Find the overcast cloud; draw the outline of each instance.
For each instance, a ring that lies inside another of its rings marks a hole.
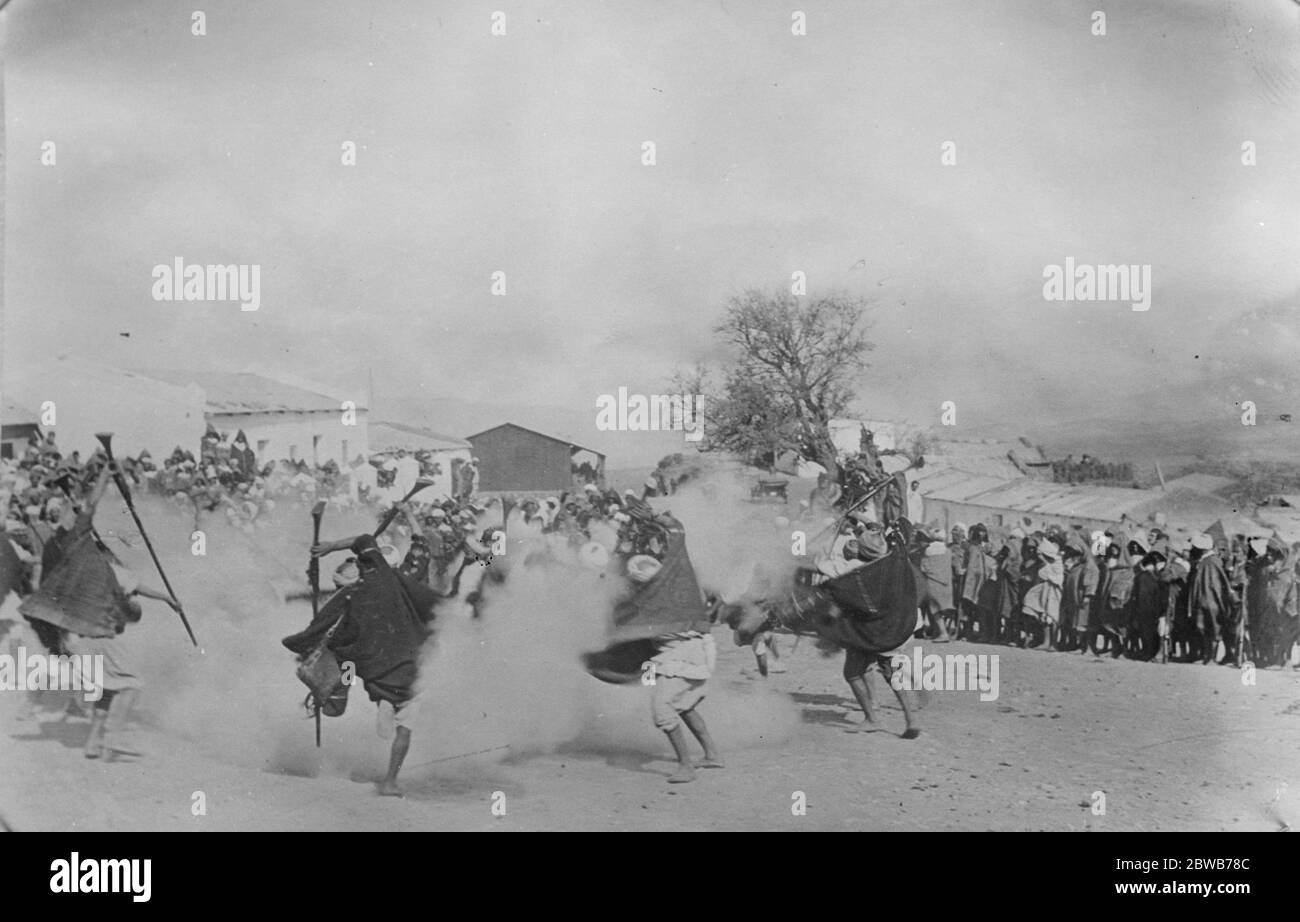
[[[7,379],[50,352],[85,354],[114,364],[292,372],[347,391],[361,389],[373,368],[378,414],[461,434],[543,407],[535,421],[614,450],[613,464],[654,456],[665,445],[593,432],[596,394],[659,390],[674,369],[715,353],[712,329],[729,292],[788,284],[792,270],[806,271],[811,289],[842,287],[874,298],[877,350],[862,389],[863,412],[936,421],[941,400],[956,399],[963,424],[1128,414],[1139,395],[1190,421],[1221,412],[1243,385],[1296,393],[1300,266],[1300,6],[1290,0],[767,3],[442,3],[420,2],[205,3],[207,36],[190,35],[190,10],[168,2],[13,0],[4,8],[6,175],[4,362]],[[151,269],[179,256],[196,263],[256,263],[262,267],[261,308],[151,300]],[[1152,305],[1044,302],[1042,269],[1072,256],[1079,262],[1151,265]],[[807,11],[808,35],[791,36],[791,8]],[[507,36],[488,34],[493,9],[506,11]],[[489,294],[492,271],[507,272],[508,296]],[[344,140],[359,145],[357,166],[339,165]],[[1090,34],[1095,7],[1107,11],[1107,36]],[[57,167],[38,162],[45,140],[57,142]],[[640,165],[644,140],[657,144],[657,166]],[[940,165],[942,142],[956,142],[957,165]],[[1259,165],[1242,166],[1242,142],[1254,141]]]

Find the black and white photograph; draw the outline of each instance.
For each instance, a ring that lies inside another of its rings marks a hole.
[[[36,890],[148,889],[141,867],[113,875],[72,851],[80,833],[291,832],[1283,832],[1300,823],[1300,3],[1295,0],[664,0],[314,0],[9,0],[3,3],[3,273],[0,496],[0,831],[53,833],[72,843]],[[1164,880],[1227,907],[1253,884],[1231,836],[1208,869],[1182,853],[1114,847],[1097,886],[1143,887],[1156,857]],[[1064,861],[1020,872],[1070,879]]]

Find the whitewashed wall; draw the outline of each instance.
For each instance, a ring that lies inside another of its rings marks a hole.
[[[72,362],[53,360],[47,364],[27,368],[6,382],[6,391],[12,398],[41,416],[45,401],[54,402],[56,442],[65,456],[78,449],[84,459],[99,446],[94,433],[107,430],[114,433],[113,447],[116,455],[135,455],[146,448],[159,459],[178,444],[196,451],[205,427],[203,390],[195,386],[179,387],[143,377]]]
[[[355,413],[356,425],[343,425],[342,411],[238,414],[210,414],[209,419],[218,432],[228,432],[232,442],[240,428],[244,433],[260,464],[292,457],[311,463],[323,463],[332,459],[342,467],[359,454],[369,458],[368,427],[368,410],[358,409]],[[198,439],[196,435],[193,450],[197,451]],[[313,440],[317,447],[313,455]]]

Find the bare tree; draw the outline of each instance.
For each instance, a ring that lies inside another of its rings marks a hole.
[[[731,299],[719,331],[738,352],[737,374],[769,394],[777,404],[789,406],[798,450],[803,457],[819,462],[834,477],[838,476],[837,454],[830,435],[829,420],[843,413],[854,396],[853,381],[866,367],[865,354],[875,347],[866,338],[865,300],[838,291],[798,298],[783,290],[773,293],[751,290]]]
[[[782,451],[792,449],[805,459],[817,461],[837,478],[838,466],[828,421],[843,413],[854,396],[853,380],[866,368],[865,355],[875,346],[866,339],[868,300],[836,292],[797,298],[789,293],[749,290],[728,300],[724,319],[716,330],[734,352],[733,362],[726,367],[721,385],[712,389],[708,372],[701,368],[675,377],[676,386],[705,396],[707,438],[711,447],[724,448],[753,457],[775,457]]]

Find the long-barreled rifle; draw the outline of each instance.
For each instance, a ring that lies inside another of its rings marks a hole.
[[[397,503],[384,512],[377,528],[372,535],[376,539],[382,535],[392,523],[400,511],[400,506],[411,499],[415,494],[430,486],[434,486],[434,481],[420,477],[410,491]]]
[[[312,623],[316,621],[319,614],[319,587],[320,569],[319,558],[314,555],[309,555],[307,574],[311,589]],[[313,522],[313,547],[319,544],[321,523],[326,503],[320,500],[314,506],[311,514]],[[313,694],[313,713],[315,724],[315,741],[318,749],[321,745],[321,727],[322,703]]]
[[[150,539],[135,508],[130,490],[121,472],[116,466],[111,447],[112,433],[96,433],[104,449],[108,463],[112,466],[113,478],[142,537],[168,594],[194,646],[199,647],[197,640],[186,615],[167,577]]]
[[[815,545],[820,538],[829,532],[837,534],[844,521],[867,502],[896,480],[897,475],[924,466],[924,457],[912,461],[904,468],[894,473],[889,475],[860,496],[848,507],[841,512],[834,522],[821,529],[807,545]]]

